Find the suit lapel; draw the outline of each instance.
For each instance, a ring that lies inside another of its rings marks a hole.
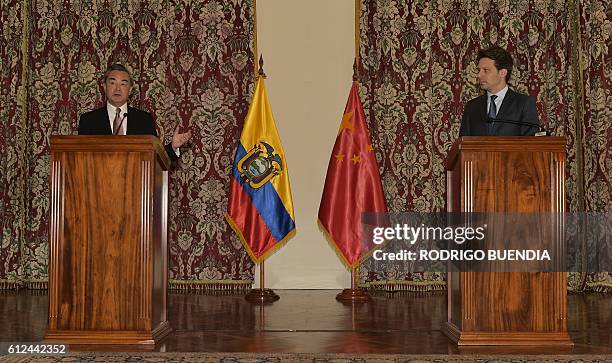
[[[515,94],[509,87],[495,118],[502,119],[509,119],[507,112],[510,108],[511,110],[515,101]],[[494,123],[492,130],[492,135],[498,135],[498,128],[502,126],[502,123]]]
[[[485,92],[485,94],[479,97],[478,99],[479,104],[478,107],[480,111],[480,119],[479,126],[482,127],[482,135],[489,135],[489,129],[487,121],[488,118],[487,113],[487,95]]]
[[[126,131],[126,135],[131,135],[138,134],[134,131],[136,130],[138,125],[137,124],[138,121],[134,109],[128,105],[128,115],[126,119],[127,125]]]
[[[106,105],[105,106],[99,109],[99,113],[97,117],[103,124],[104,125],[100,125],[100,128],[102,132],[102,134],[111,135],[112,135],[112,130],[110,125],[110,121],[107,108]]]
[[[511,106],[514,102],[515,94],[509,87],[507,91],[499,110],[498,109],[497,118],[500,118],[505,119],[507,115],[507,110],[512,107]]]

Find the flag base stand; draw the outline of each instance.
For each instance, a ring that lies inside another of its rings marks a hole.
[[[362,303],[371,301],[371,298],[367,291],[361,288],[351,289],[353,288],[347,288],[340,293],[336,296],[336,300],[337,300],[343,303]]]
[[[357,268],[353,267],[351,270],[351,288],[344,289],[343,291],[336,296],[336,300],[340,301],[340,302],[349,304],[356,303],[363,303],[371,301],[371,297],[368,292],[364,289],[358,288],[356,282]]]
[[[256,304],[269,304],[275,302],[281,298],[271,289],[266,288],[264,289],[253,289],[244,297],[248,302]]]
[[[255,304],[270,304],[280,299],[280,297],[271,289],[264,287],[265,276],[264,261],[260,261],[260,288],[252,289],[244,298],[249,302]]]

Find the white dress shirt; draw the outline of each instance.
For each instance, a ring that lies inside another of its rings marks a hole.
[[[496,95],[497,97],[494,102],[495,102],[496,106],[497,113],[499,113],[502,103],[508,90],[508,85],[506,85],[503,89],[498,92],[494,94],[487,91],[487,114],[488,114],[490,107],[491,95]]]
[[[121,125],[121,131],[120,135],[127,135],[127,125],[128,119],[127,115],[128,107],[127,103],[126,103],[119,107],[121,111],[120,112],[123,121]],[[117,107],[112,105],[107,102],[107,109],[110,126],[111,130],[114,135],[113,124],[114,120],[116,116],[116,111]],[[178,158],[180,155],[180,148],[176,148],[178,149],[173,149]]]

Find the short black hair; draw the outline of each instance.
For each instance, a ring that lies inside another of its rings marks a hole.
[[[478,52],[478,57],[477,61],[483,58],[488,58],[494,61],[495,66],[498,70],[505,69],[507,70],[506,83],[508,83],[510,79],[512,71],[513,65],[513,61],[512,57],[509,52],[502,48],[498,46],[492,46],[485,49],[480,49]]]
[[[130,73],[126,67],[119,63],[112,63],[107,69],[104,75],[103,82],[106,83],[109,74],[113,71],[120,71],[128,73],[128,77],[130,85],[134,84],[133,83]]]

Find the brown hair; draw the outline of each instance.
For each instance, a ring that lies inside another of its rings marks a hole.
[[[512,57],[509,52],[502,48],[498,46],[492,46],[485,49],[480,49],[478,52],[478,57],[477,61],[483,58],[488,58],[494,61],[495,66],[497,70],[506,69],[507,73],[505,81],[508,83],[510,79],[512,71],[513,65],[513,61]]]

